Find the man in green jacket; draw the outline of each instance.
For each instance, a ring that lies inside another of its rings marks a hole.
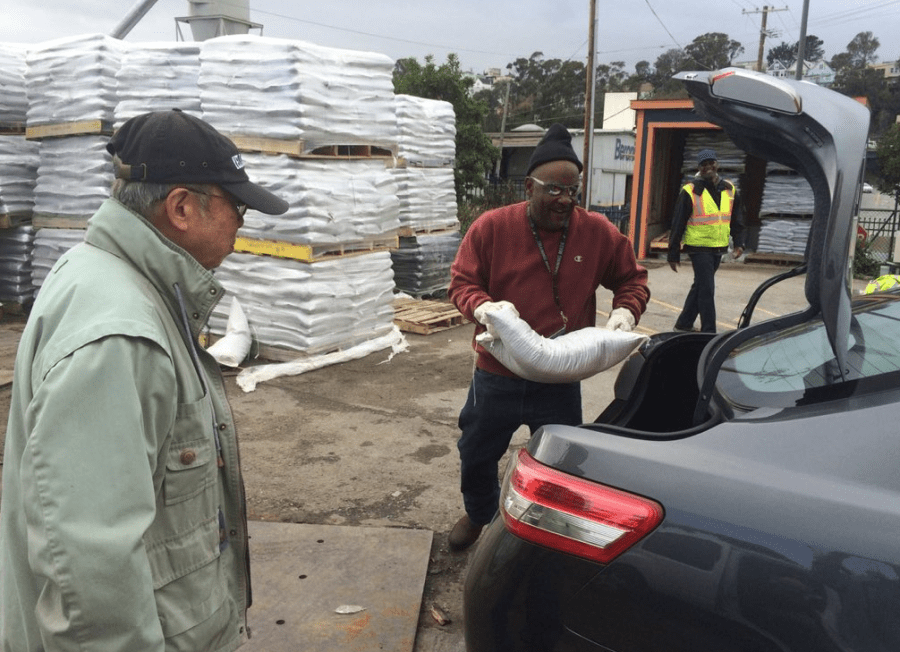
[[[118,651],[235,650],[249,634],[245,618],[250,599],[246,512],[234,423],[216,360],[197,345],[197,336],[224,290],[210,272],[231,252],[247,206],[274,215],[287,211],[287,203],[249,181],[237,148],[207,123],[176,110],[142,115],[125,122],[108,143],[117,176],[111,196],[90,219],[84,241],[60,258],[41,288],[20,341],[5,445],[0,531],[0,646],[5,651],[70,650]]]

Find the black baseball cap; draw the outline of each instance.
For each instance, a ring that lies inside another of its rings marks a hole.
[[[119,127],[106,146],[110,154],[118,157],[122,164],[116,166],[115,177],[134,181],[167,184],[217,184],[249,207],[267,214],[278,215],[285,213],[289,206],[287,202],[249,180],[241,154],[233,142],[206,122],[178,109],[168,111],[150,112],[131,118]]]

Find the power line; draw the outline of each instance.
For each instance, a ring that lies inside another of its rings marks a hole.
[[[645,2],[652,13],[657,20],[675,44],[679,49],[684,49],[662,21],[650,3],[649,0],[645,0]]]

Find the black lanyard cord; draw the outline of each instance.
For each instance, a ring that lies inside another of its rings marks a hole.
[[[562,260],[568,232],[569,222],[567,221],[563,228],[562,235],[558,247],[556,265],[554,270],[551,267],[542,242],[531,214],[531,210],[529,205],[528,212],[529,223],[536,243],[546,267],[551,276],[554,299],[559,311],[565,325],[568,321],[562,309],[559,293],[558,275]]]

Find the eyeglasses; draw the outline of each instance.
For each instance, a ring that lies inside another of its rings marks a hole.
[[[210,193],[192,188],[185,188],[190,192],[203,195],[210,197],[216,197],[224,199],[230,203],[236,211],[238,215],[242,218],[244,217],[248,208],[248,205],[235,199],[231,196]]]
[[[576,198],[582,190],[582,184],[580,183],[571,186],[567,186],[558,184],[548,183],[534,177],[527,177],[529,178],[543,187],[545,192],[552,197],[557,197],[562,196],[563,192],[567,192],[570,198]]]

